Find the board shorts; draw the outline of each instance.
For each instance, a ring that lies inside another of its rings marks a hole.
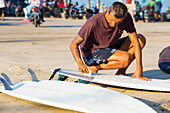
[[[4,14],[5,12],[5,8],[0,8],[0,14]]]
[[[159,63],[159,65],[158,65],[161,70],[166,73],[170,74],[170,62],[161,62],[163,63]]]
[[[83,59],[84,63],[88,66],[91,66],[98,65],[103,63],[107,64],[108,63],[107,59],[113,55],[116,51],[117,49],[121,49],[120,48],[125,41],[128,37],[128,36],[126,37],[122,37],[124,38],[119,39],[115,46],[111,48],[104,48],[95,50],[93,53],[87,56],[83,57]]]

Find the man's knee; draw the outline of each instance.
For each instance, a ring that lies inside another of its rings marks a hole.
[[[122,68],[125,68],[129,66],[132,61],[133,61],[134,57],[132,54],[128,53],[126,53],[126,55],[124,57],[122,64]]]
[[[144,47],[146,44],[146,38],[141,34],[137,34],[137,35],[141,48],[145,48]]]

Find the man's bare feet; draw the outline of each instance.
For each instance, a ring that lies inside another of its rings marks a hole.
[[[89,68],[91,71],[91,73],[97,73],[98,71],[98,69],[94,66],[89,66]]]
[[[129,76],[126,74],[117,74],[115,75],[122,76]]]

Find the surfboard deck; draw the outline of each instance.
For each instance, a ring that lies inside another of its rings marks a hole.
[[[7,81],[0,77],[1,82],[5,85],[4,86],[0,86],[0,92],[9,95],[19,98],[39,103],[56,107],[77,111],[88,113],[141,113],[156,113],[154,110],[142,102],[134,98],[119,92],[99,87],[86,84],[81,84],[70,82],[57,81],[51,80],[53,81],[45,80],[38,80],[37,82],[33,81],[28,81],[18,82],[11,85],[9,85]]]
[[[57,71],[57,73],[62,75],[71,77],[88,81],[95,83],[97,83],[109,85],[123,87],[137,89],[147,90],[154,91],[162,91],[169,92],[170,90],[170,80],[153,79],[150,80],[152,81],[146,81],[140,80],[136,78],[132,78],[124,76],[110,75],[103,74],[97,73],[92,73],[91,77],[87,76],[86,76],[80,72],[75,70],[73,70],[61,69]],[[56,69],[52,69],[53,73]]]

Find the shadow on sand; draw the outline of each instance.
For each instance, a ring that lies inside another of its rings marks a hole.
[[[43,28],[50,28],[48,27],[53,28],[60,28],[65,27],[69,28],[78,27],[83,27],[80,25],[70,25],[64,26],[60,25],[62,26],[56,25],[58,26],[40,26]]]
[[[170,105],[166,102],[161,102],[160,104],[158,103],[153,102],[143,99],[135,97],[133,97],[141,101],[149,106],[153,109],[158,113],[170,113],[168,112],[170,111],[165,108],[161,106],[163,105]]]
[[[144,76],[149,78],[152,79],[170,79],[170,74],[167,74],[158,69],[154,69],[152,70],[148,70],[143,72],[143,74]],[[128,73],[129,76],[133,75],[133,73]]]
[[[7,43],[20,42],[26,42],[39,41],[43,41],[54,40],[56,39],[32,39],[30,40],[8,40],[0,41],[0,43]]]

